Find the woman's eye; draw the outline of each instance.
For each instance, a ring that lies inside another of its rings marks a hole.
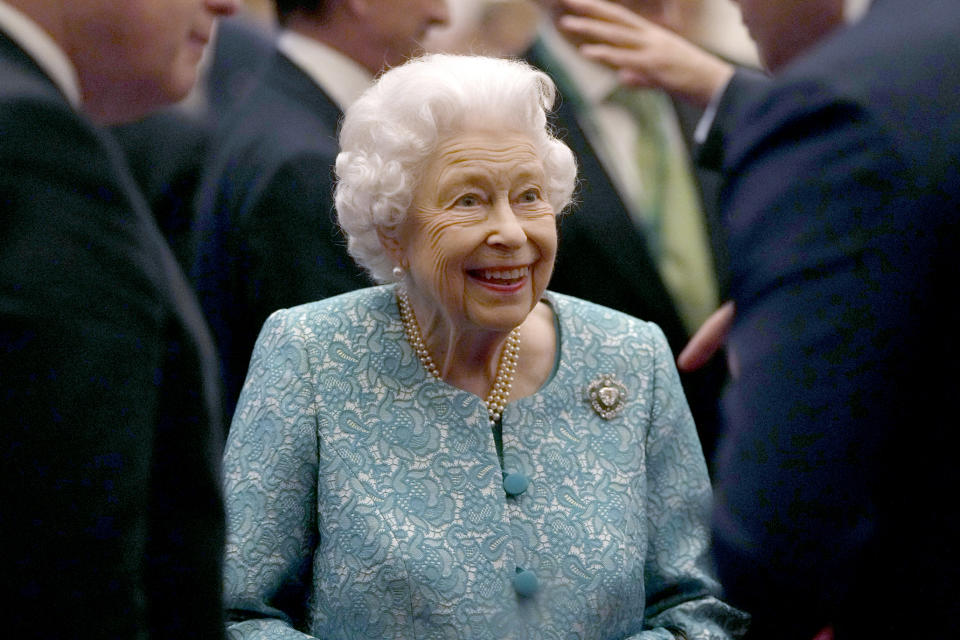
[[[468,194],[462,196],[456,201],[455,205],[461,207],[474,207],[479,205],[480,201],[479,197],[474,194]]]
[[[540,200],[540,195],[538,189],[528,189],[522,193],[520,197],[520,201],[524,203],[534,203]]]

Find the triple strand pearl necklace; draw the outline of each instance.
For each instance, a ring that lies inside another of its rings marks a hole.
[[[485,399],[490,425],[494,425],[500,418],[509,398],[519,359],[520,341],[519,326],[511,331],[501,352],[494,383]],[[441,379],[438,368],[434,362],[424,341],[417,321],[406,291],[398,287],[397,295],[401,318],[408,341],[424,367],[434,379]]]

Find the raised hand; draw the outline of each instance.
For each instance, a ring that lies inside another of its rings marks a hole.
[[[733,66],[694,44],[657,22],[647,19],[619,4],[605,0],[561,0],[568,13],[559,17],[558,26],[571,40],[581,43],[579,49],[584,56],[617,69],[623,83],[631,86],[659,88],[679,98],[705,108],[713,95],[724,87],[733,73]]]

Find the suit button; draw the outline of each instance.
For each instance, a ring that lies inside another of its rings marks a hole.
[[[529,487],[529,480],[526,475],[519,473],[508,473],[503,480],[503,487],[506,493],[511,496],[515,496],[523,493]]]
[[[539,581],[536,575],[533,571],[523,569],[518,567],[512,580],[515,591],[521,596],[525,597],[529,597],[535,594],[539,588]]]

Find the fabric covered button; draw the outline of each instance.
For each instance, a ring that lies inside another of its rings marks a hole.
[[[513,496],[521,494],[529,487],[529,480],[526,475],[519,473],[508,473],[503,480],[503,488],[507,494]]]
[[[539,581],[536,575],[533,571],[523,569],[518,567],[512,580],[515,591],[521,596],[526,597],[531,596],[537,592],[539,588]]]

